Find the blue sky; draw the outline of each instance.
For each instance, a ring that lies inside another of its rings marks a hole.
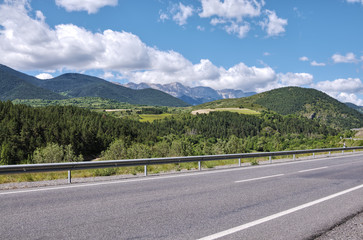
[[[78,72],[88,74],[123,83],[129,82],[168,83],[177,81],[189,86],[207,86],[217,89],[231,88],[259,92],[285,86],[313,87],[327,93],[341,101],[363,105],[363,10],[363,0],[287,0],[283,1],[269,0],[188,0],[173,1],[163,0],[12,0],[1,0],[0,5],[0,63],[43,79],[54,77],[67,72]]]

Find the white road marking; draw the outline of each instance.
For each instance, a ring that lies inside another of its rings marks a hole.
[[[248,182],[258,180],[272,178],[282,176],[286,174],[276,174],[278,175],[273,175],[262,177],[249,179],[236,181],[234,182],[237,183]]]
[[[363,184],[340,192],[339,192],[320,199],[292,208],[260,219],[239,226],[208,236],[198,239],[201,240],[212,240],[216,239],[235,233],[249,228],[260,224],[278,218],[295,212],[315,205],[340,196],[357,190],[363,188]]]
[[[308,172],[318,170],[325,169],[329,167],[327,166],[323,167],[322,167],[310,169],[298,171],[300,173]]]

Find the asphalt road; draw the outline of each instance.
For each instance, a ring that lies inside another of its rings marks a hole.
[[[106,182],[28,189],[0,191],[0,239],[209,239],[311,239],[352,215],[363,210],[363,154],[357,153],[352,155],[251,167],[206,171],[192,173],[145,177],[134,179]]]

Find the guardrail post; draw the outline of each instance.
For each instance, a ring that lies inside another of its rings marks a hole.
[[[241,167],[241,157],[240,159],[239,157],[238,162],[239,167]]]
[[[329,151],[329,158],[331,155],[331,151]]]
[[[201,171],[201,161],[198,161],[198,170]]]
[[[71,184],[71,170],[68,170],[68,184]]]
[[[147,176],[147,165],[144,165],[144,176]]]
[[[272,163],[272,156],[269,156],[269,163]]]
[[[293,155],[293,159],[295,162],[296,158],[296,155],[294,153]]]
[[[342,150],[342,154],[344,154],[344,150]]]
[[[313,157],[315,160],[315,153],[313,153]]]

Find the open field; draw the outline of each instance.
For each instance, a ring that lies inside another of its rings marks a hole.
[[[141,114],[138,116],[142,119],[139,120],[142,122],[151,122],[155,120],[159,120],[169,117],[173,116],[173,114],[165,113],[161,114]]]
[[[207,114],[213,111],[226,111],[239,113],[241,114],[256,115],[260,114],[259,112],[246,108],[216,108],[214,109],[203,109],[195,110],[191,112],[193,115],[200,114]]]

